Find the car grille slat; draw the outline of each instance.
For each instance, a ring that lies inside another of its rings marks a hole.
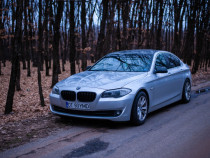
[[[81,102],[90,102],[94,101],[96,97],[96,93],[92,92],[78,92],[77,95],[77,99]]]
[[[76,93],[73,91],[61,91],[61,95],[64,100],[71,101],[75,101],[76,99]]]

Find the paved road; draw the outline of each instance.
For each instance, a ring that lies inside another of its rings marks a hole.
[[[198,95],[194,95],[190,103],[186,104],[176,103],[150,114],[145,124],[141,126],[135,127],[131,126],[127,123],[115,123],[106,121],[90,120],[77,119],[72,122],[73,126],[69,129],[31,143],[26,144],[13,149],[8,150],[0,154],[1,158],[17,157],[20,158],[56,158],[63,157],[61,158],[80,157],[94,157],[98,158],[103,157],[110,157],[123,158],[123,157],[150,158],[210,158],[210,92]]]

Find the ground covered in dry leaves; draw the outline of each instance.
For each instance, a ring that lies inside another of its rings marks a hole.
[[[46,107],[41,107],[39,100],[38,88],[37,75],[37,68],[31,67],[31,77],[27,77],[27,70],[23,70],[21,67],[21,91],[15,92],[13,107],[13,112],[8,115],[4,115],[4,111],[6,102],[7,93],[9,85],[11,66],[10,62],[6,62],[6,67],[2,67],[2,71],[3,75],[0,76],[0,123],[0,151],[20,145],[33,140],[37,138],[44,137],[52,133],[57,131],[62,128],[71,128],[71,121],[67,122],[63,122],[59,117],[51,114],[49,108],[49,96],[51,89],[51,82],[52,76],[45,76],[45,71],[41,72],[42,74],[42,83],[43,93],[45,100]],[[200,71],[193,76],[193,86],[198,85],[207,81],[210,81],[210,71],[198,70]],[[59,75],[59,80],[62,80],[70,75],[70,67],[68,62],[65,66],[66,71]],[[87,65],[91,65],[89,61]]]

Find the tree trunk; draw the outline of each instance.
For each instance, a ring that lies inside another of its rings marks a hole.
[[[93,18],[95,17],[93,17],[94,15],[97,3],[97,0],[95,2],[95,4],[93,10],[90,17],[89,18],[89,26],[88,24],[89,28],[87,34],[87,41],[88,41],[90,37],[90,33],[92,29]]]
[[[127,50],[128,48],[128,43],[127,39],[128,41],[127,34],[127,24],[129,16],[130,7],[129,6],[129,1],[123,1],[122,4],[122,13],[123,27],[123,31],[122,44],[122,48],[123,50]]]
[[[74,6],[75,8],[74,3],[75,3],[74,1],[70,1],[70,57],[69,55],[70,65],[71,75],[75,74],[76,73],[75,68],[75,57],[76,53],[75,42],[75,23],[74,19],[75,17],[74,15],[75,13],[74,8],[75,10]]]
[[[181,50],[183,46],[182,43],[184,37],[183,34],[183,24],[185,12],[187,3],[187,1],[185,1],[183,6],[181,7],[183,8],[182,11],[180,18],[179,26],[180,24],[179,29],[179,36],[178,43],[179,49],[177,53],[175,52],[176,55],[180,57],[181,57]]]
[[[159,3],[159,10],[160,8],[159,15],[159,20],[157,32],[157,38],[156,36],[157,41],[156,39],[157,46],[157,49],[161,50],[162,48],[162,38],[161,34],[162,28],[163,15],[165,6],[165,4],[163,4],[163,0],[160,0]]]
[[[5,108],[5,114],[8,114],[12,112],[13,100],[14,95],[15,91],[15,88],[17,76],[17,69],[19,62],[19,55],[21,52],[21,48],[22,30],[21,32],[22,24],[22,0],[17,0],[17,2],[16,13],[13,12],[14,15],[15,13],[16,19],[16,24],[15,35],[14,48],[15,48],[13,52],[12,61],[12,66],[11,70],[10,81],[8,90],[6,103]]]
[[[180,45],[179,38],[180,35],[178,31],[178,23],[179,25],[179,26],[183,24],[178,22],[180,22],[180,17],[181,19],[180,15],[183,3],[183,0],[181,0],[177,2],[177,0],[175,0],[173,1],[174,11],[174,38],[173,49],[172,49],[175,54],[181,54],[179,53],[180,49]]]
[[[102,0],[103,8],[103,13],[101,22],[100,27],[100,32],[98,36],[98,39],[96,53],[97,53],[96,56],[96,60],[97,60],[104,55],[105,55],[103,49],[105,34],[105,30],[106,22],[108,11],[108,5],[109,1],[107,0]]]
[[[151,10],[152,5],[149,6],[149,0],[147,0],[147,9],[146,13],[147,19],[146,17],[147,21],[147,26],[146,37],[147,35],[146,39],[147,37],[146,42],[146,48],[149,49],[150,47],[150,37],[149,39],[150,35],[150,30],[149,26],[150,24]]]
[[[65,60],[64,55],[65,47],[65,43],[64,45],[64,49],[62,49],[61,45],[62,47],[62,42],[64,42],[60,40],[60,49],[61,53],[62,65],[62,71],[65,71]],[[65,38],[65,35],[63,35],[63,38]],[[63,31],[64,33],[64,30]]]
[[[23,66],[23,70],[27,69],[26,68],[26,62],[25,55],[26,57],[25,51],[22,50],[21,53],[21,57]],[[22,43],[21,42],[21,44],[22,44]]]
[[[17,66],[16,69],[17,69],[16,80],[16,90],[19,91],[21,90],[20,84],[20,80],[21,74],[20,76],[21,72],[20,67],[20,62],[18,62],[16,66]],[[20,56],[21,57],[23,56],[22,43],[22,16],[21,18],[21,25],[20,29],[21,35],[19,38],[20,42],[19,40],[19,47],[20,49],[17,55],[18,55],[18,60],[20,60]],[[16,12],[16,16],[17,18],[17,14],[22,14],[23,7],[22,9],[23,5],[23,0],[20,0],[19,4],[20,2],[21,4],[21,13],[17,12],[17,9]]]
[[[28,0],[24,0],[25,5],[23,6],[25,6],[24,9],[24,36],[26,45],[25,46],[26,57],[27,63],[27,76],[29,77],[31,76],[30,65],[30,56],[29,47],[29,43],[28,28],[27,30],[28,24],[28,16],[31,14],[27,14],[27,10],[29,3],[28,5]]]
[[[49,16],[50,20],[48,21],[50,21],[49,28],[49,38],[50,36],[49,41],[50,46],[48,50],[48,56],[49,66],[48,64],[50,70],[52,66],[52,61],[53,47],[52,48],[54,38],[53,35],[53,27],[54,23],[53,18],[54,20],[53,13],[53,8],[52,10],[53,1],[50,0],[49,9]]]
[[[185,62],[189,65],[191,66],[192,59],[194,52],[194,35],[195,25],[195,21],[196,15],[197,5],[195,5],[195,0],[193,0],[191,4],[190,2],[190,10],[188,12],[188,21],[187,32],[185,40],[184,48],[183,53],[182,52],[184,58],[184,62]]]
[[[59,46],[60,34],[59,29],[60,31],[60,24],[63,12],[64,2],[62,1],[58,1],[57,3],[58,5],[57,10],[57,14],[55,18],[55,21],[53,29],[54,33],[53,46],[53,68],[52,83],[51,87],[53,87],[58,81],[58,76],[59,70],[57,69],[59,69],[58,65],[59,61]]]
[[[16,90],[19,91],[21,90],[20,85],[20,79],[21,75],[20,77],[21,72],[19,71],[21,71],[20,68],[20,62],[18,62],[17,67],[17,74],[16,78],[17,76],[16,83]],[[20,52],[21,53],[22,52],[22,48]],[[20,55],[21,54],[17,55],[20,56]],[[21,47],[21,46],[20,45],[20,47]],[[19,58],[19,57],[18,56],[18,58]]]
[[[85,5],[86,1],[82,1],[82,6],[81,17],[81,21],[82,37],[82,70],[84,71],[86,69],[87,65],[87,53],[84,49],[86,48],[86,33],[85,29],[86,23],[86,9]]]
[[[0,75],[2,75],[1,68],[1,59],[0,62]]]
[[[1,68],[1,61],[3,57],[3,33],[4,25],[1,19],[0,21],[0,75],[2,75]],[[2,5],[2,1],[0,1],[0,16],[1,18],[3,14],[2,7],[3,9]]]
[[[44,17],[44,21],[43,26],[45,34],[45,47],[44,54],[45,66],[46,76],[49,76],[49,72],[48,59],[49,54],[48,53],[49,48],[47,47],[49,47],[48,42],[48,35],[49,37],[48,30],[48,23],[49,7],[49,0],[46,0],[46,3]]]
[[[117,13],[118,20],[117,29],[117,40],[118,48],[117,46],[116,50],[121,50],[122,49],[121,46],[121,40],[120,27],[120,11],[121,9],[120,8],[121,6],[119,2],[117,4],[118,15]]]
[[[68,43],[67,45],[68,41],[67,42],[68,38],[67,27],[67,22],[68,18],[69,6],[67,2],[66,5],[66,9],[65,18],[64,29],[63,27],[64,31],[63,29],[64,37],[64,49],[62,59],[62,65],[63,63],[62,67],[62,71],[65,71],[66,58],[68,49]]]
[[[116,37],[115,39],[114,28],[114,22],[115,12],[116,0],[112,0],[112,1],[109,8],[111,9],[109,9],[110,15],[109,13],[108,21],[109,21],[107,25],[107,33],[106,37],[107,37],[105,41],[106,45],[106,46],[107,50],[106,48],[107,53],[109,53],[113,51],[114,49],[115,51],[115,41]]]
[[[201,18],[201,20],[195,20],[197,21],[196,24],[196,52],[195,56],[192,70],[192,74],[194,74],[198,71],[199,65],[203,64],[201,62],[202,57],[201,59],[201,56],[202,50],[206,49],[204,48],[206,47],[202,44],[204,43],[203,41],[205,40],[204,35],[204,30],[207,30],[208,25],[208,21],[206,21],[207,18],[208,20],[204,7],[205,9],[205,1],[199,2],[200,1],[196,1],[195,5],[198,6],[199,6],[197,12],[197,18]],[[202,11],[201,9],[202,6]],[[204,22],[205,21],[205,24]]]
[[[143,10],[144,0],[142,0],[140,6],[139,14],[138,29],[138,48],[141,48],[143,43],[142,36],[142,26],[143,18],[142,13],[143,15]]]
[[[38,77],[37,75],[38,81],[39,94],[40,98],[41,106],[45,106],[43,94],[42,89],[41,71],[40,73],[41,69],[41,56],[43,49],[42,45],[43,39],[43,30],[41,18],[42,18],[42,0],[39,0],[39,27],[38,25],[39,29],[39,39],[38,43],[39,45],[38,57],[37,61],[38,59],[37,71]]]
[[[34,53],[33,46],[33,40],[34,42],[33,37],[33,31],[34,33],[32,25],[30,25],[34,23],[33,18],[34,20],[34,14],[32,8],[33,8],[33,4],[34,4],[32,0],[31,2],[29,12],[29,29],[30,43],[30,54],[32,57],[31,61],[33,62],[33,67],[37,66],[37,62],[36,53]]]
[[[155,18],[157,15],[157,11],[156,13],[155,8],[156,4],[155,6],[156,1],[154,0],[152,0],[152,23],[150,37],[150,41],[151,45],[150,46],[151,48],[155,48],[155,44],[154,40],[155,36],[154,37],[155,33]]]

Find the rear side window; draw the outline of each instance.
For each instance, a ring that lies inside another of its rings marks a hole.
[[[171,54],[165,54],[166,60],[168,60],[167,64],[168,62],[167,67],[168,69],[180,66],[180,60],[178,58]]]

